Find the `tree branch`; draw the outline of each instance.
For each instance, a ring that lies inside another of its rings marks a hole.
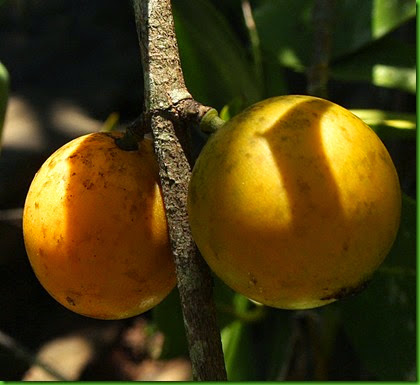
[[[170,0],[133,0],[136,23],[140,46],[144,76],[145,98],[144,115],[150,117],[150,124],[154,140],[154,146],[160,168],[160,176],[169,229],[169,233],[177,271],[177,284],[179,290],[194,379],[206,381],[226,380],[226,376],[220,334],[217,324],[215,307],[212,296],[212,280],[209,269],[199,254],[189,228],[186,204],[192,161],[189,156],[190,152],[188,124],[197,124],[208,108],[194,101],[186,88],[181,68]]]

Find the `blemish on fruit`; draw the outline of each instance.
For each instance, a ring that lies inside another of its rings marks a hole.
[[[68,296],[67,295],[66,300],[71,306],[76,306],[76,305],[75,301],[70,297]]]
[[[255,276],[251,273],[248,273],[249,283],[250,285],[255,286],[257,284],[257,280]]]
[[[92,182],[88,179],[89,180],[85,180],[83,183],[83,186],[87,189],[89,190],[93,188],[94,187],[94,183]]]
[[[300,192],[302,193],[306,193],[310,191],[311,189],[310,185],[307,183],[301,180],[297,180],[297,184]]]
[[[371,280],[367,280],[365,281],[364,281],[358,285],[354,286],[343,287],[328,295],[321,298],[319,299],[323,301],[332,300],[339,300],[346,297],[353,296],[359,293],[365,289],[368,285],[370,281]]]

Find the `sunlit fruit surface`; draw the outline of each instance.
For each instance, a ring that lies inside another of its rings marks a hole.
[[[73,140],[59,149],[45,161],[32,182],[25,202],[23,222],[24,240],[30,263],[41,284],[56,300],[69,309],[80,314],[100,319],[118,319],[133,316],[148,310],[160,302],[175,287],[175,270],[169,243],[168,232],[158,174],[158,167],[153,151],[152,142],[147,139],[140,141],[138,151],[124,151],[117,146],[115,140],[122,135],[118,133],[93,133]]]
[[[401,198],[398,176],[388,151],[374,132],[358,118],[346,109],[326,100],[308,96],[290,95],[268,99],[250,107],[230,120],[209,139],[197,161],[192,174],[188,199],[189,220],[194,238],[203,256],[214,272],[234,290],[254,300],[270,306],[287,309],[303,309],[321,306],[361,290],[384,259],[391,247],[399,226]]]

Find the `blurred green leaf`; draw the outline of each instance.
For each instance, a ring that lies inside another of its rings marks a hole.
[[[385,1],[381,0],[375,0],[374,2],[372,24],[372,35],[376,38],[381,37],[393,30],[411,18],[416,16],[416,0],[389,0]]]
[[[302,72],[309,64],[312,51],[313,38],[312,12],[313,0],[303,0],[299,1],[291,0],[265,0],[256,4],[254,13],[256,23],[259,33],[262,47],[276,56],[282,65]],[[332,58],[337,59],[355,52],[384,36],[416,15],[416,9],[414,0],[341,0],[335,2],[335,11],[333,37]]]
[[[416,5],[414,0],[341,0],[336,2],[336,8],[337,14],[335,18],[335,23],[336,27],[334,31],[333,44],[333,57],[336,58],[355,51],[386,35],[416,15]]]
[[[333,62],[331,66],[331,76],[337,79],[348,81],[368,82],[378,86],[390,88],[394,88],[413,93],[416,93],[416,46],[398,41],[390,37],[386,37],[368,46],[354,54],[343,59]]]
[[[379,269],[368,288],[362,293],[355,297],[342,302],[343,324],[353,346],[356,350],[366,368],[370,371],[381,381],[394,381],[415,380],[416,376],[416,202],[408,197],[403,195],[403,203],[401,224],[397,238],[390,253],[384,263]]]
[[[250,300],[240,294],[235,292],[216,276],[214,275],[213,279],[214,285],[213,296],[218,314],[218,322],[221,329],[233,322],[239,320],[248,323],[253,323],[262,320],[265,316],[265,307],[263,306],[252,304]],[[246,307],[242,303],[248,303]]]
[[[403,193],[402,198],[402,203],[401,224],[395,241],[391,250],[384,263],[382,270],[391,267],[398,267],[402,269],[407,269],[411,278],[413,278],[413,273],[416,268],[416,201],[410,197]]]
[[[226,121],[230,120],[232,117],[236,115],[240,112],[246,107],[241,99],[237,98],[236,98],[232,100],[222,108],[219,115],[221,119],[225,120]]]
[[[103,123],[100,131],[105,132],[110,132],[116,129],[117,129],[119,123],[120,117],[118,112],[111,112]]]
[[[285,68],[281,66],[275,58],[269,52],[265,52],[263,56],[263,73],[264,77],[263,81],[264,85],[264,98],[268,98],[274,96],[284,95],[289,93],[288,89],[289,90],[285,74]]]
[[[368,125],[383,139],[399,138],[410,139],[416,139],[416,117],[414,114],[394,112],[370,109],[354,109],[350,111],[361,119]]]
[[[221,332],[223,349],[224,353],[226,368],[229,381],[245,381],[255,380],[255,365],[257,361],[252,346],[252,337],[250,333],[250,325],[240,320],[235,320],[223,328]],[[250,305],[250,301],[246,298],[242,296],[235,296],[235,309],[239,312],[246,312]]]
[[[224,16],[208,0],[174,0],[173,5],[174,15],[182,66],[187,86],[194,98],[204,104],[210,105],[216,108],[220,108],[234,98],[241,98],[248,105],[260,99],[261,91],[257,83],[251,62],[245,50]]]
[[[7,71],[3,64],[0,61],[0,151],[1,149],[1,143],[3,126],[5,117],[8,98],[9,88],[9,76]]]
[[[176,287],[163,301],[152,310],[152,314],[153,320],[156,326],[164,335],[164,343],[161,358],[168,359],[183,356],[188,356],[188,346],[186,338],[182,312],[180,302],[178,289]]]
[[[308,61],[310,48],[312,43],[310,20],[310,13],[312,4],[312,0],[303,0],[299,1],[291,0],[266,0],[256,4],[254,8],[254,16],[260,38],[261,45],[262,49],[272,53],[282,65],[296,69],[303,69]]]
[[[213,291],[213,296],[217,310],[218,321],[220,329],[222,329],[236,320],[236,315],[235,317],[236,310],[235,305],[236,297],[241,295],[236,293],[220,280],[217,276],[213,275],[213,280],[214,284]]]
[[[268,315],[261,325],[261,332],[258,356],[261,357],[260,364],[264,365],[265,378],[269,381],[278,381],[283,379],[284,372],[286,371],[294,352],[294,348],[291,343],[292,335],[292,322],[291,318],[296,313],[286,310],[281,310],[272,308],[268,308]]]

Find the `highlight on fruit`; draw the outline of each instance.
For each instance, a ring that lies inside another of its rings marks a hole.
[[[235,291],[266,305],[284,309],[304,309],[322,306],[359,291],[364,288],[391,248],[399,226],[401,206],[401,194],[398,176],[388,151],[372,129],[345,108],[326,100],[310,96],[288,95],[265,100],[250,107],[227,122],[210,137],[199,156],[192,172],[188,197],[188,211],[191,230],[200,251],[212,270]]]
[[[77,138],[64,145],[48,158],[34,177],[26,198],[23,217],[24,242],[31,265],[41,284],[57,301],[70,310],[86,316],[103,319],[117,319],[130,317],[147,311],[164,299],[175,286],[175,269],[169,242],[168,231],[158,173],[158,166],[150,139],[145,139],[138,143],[138,148],[131,151],[125,151],[117,146],[116,141],[123,134],[114,133],[94,133]]]

